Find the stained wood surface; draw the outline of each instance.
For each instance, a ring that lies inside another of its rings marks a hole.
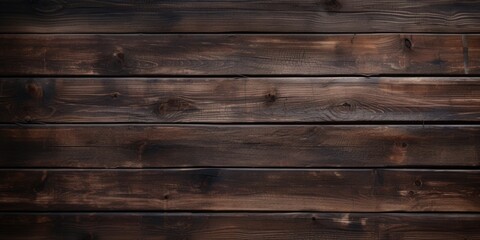
[[[146,239],[257,239],[259,236],[266,239],[395,239],[401,240],[406,239],[428,240],[435,239],[461,239],[476,240],[480,239],[478,229],[480,222],[480,214],[401,214],[335,213],[195,213],[42,213],[1,213],[0,218],[0,235],[1,239],[18,240],[22,239],[37,240],[66,239],[115,239],[119,240]]]
[[[476,35],[474,35],[463,39],[464,45],[464,51],[465,55],[468,55],[467,61],[466,59],[466,64],[469,64],[468,69],[472,72],[479,73],[480,71],[480,36]]]
[[[124,33],[169,32],[389,32],[480,32],[479,21],[480,2],[476,1],[460,0],[425,0],[419,1],[397,0],[376,0],[372,1],[350,0],[274,0],[235,1],[231,0],[201,1],[127,1],[105,0],[97,1],[79,0],[75,1],[47,0],[32,1],[4,0],[0,3],[0,32],[30,33],[34,32],[45,33],[63,33],[94,32],[103,33],[107,32]]]
[[[221,211],[336,211],[344,212],[421,211],[452,211],[456,212],[473,211],[480,211],[480,170],[410,170],[364,169],[225,169],[208,168],[207,169],[123,170],[90,170],[42,169],[20,170],[8,169],[0,170],[0,179],[4,179],[0,184],[0,211],[28,210],[37,211],[108,211],[112,210],[129,211],[173,210],[190,211],[210,210]]]
[[[251,34],[247,35],[235,34],[212,34],[122,35],[62,35],[9,34],[0,36],[0,75],[18,76],[37,75],[106,75],[110,76],[143,75],[297,75],[398,74],[471,74],[480,73],[478,60],[470,57],[477,53],[480,38],[476,35],[423,35],[385,34],[377,35],[355,34],[331,35],[279,35]]]
[[[120,122],[136,123],[140,122],[161,123],[186,122],[194,123],[213,122],[328,122],[379,121],[480,121],[480,77],[450,77],[382,77],[378,78],[352,77],[296,78],[281,78],[29,78],[8,78],[0,79],[0,122],[6,123],[17,122],[65,123]]]
[[[119,168],[187,167],[388,167],[409,166],[476,167],[480,166],[480,126],[454,126],[410,125],[406,126],[384,125],[362,125],[352,126],[330,125],[190,125],[52,125],[43,126],[29,125],[23,126],[0,126],[0,167],[16,167]]]
[[[129,1],[107,0],[0,0],[0,239],[16,240],[99,239],[383,239],[436,239],[480,240],[480,53],[480,1],[472,0],[294,0]]]

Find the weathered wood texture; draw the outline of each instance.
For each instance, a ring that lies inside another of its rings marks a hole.
[[[242,1],[227,0],[205,1],[163,1],[159,0],[133,1],[103,0],[99,1],[77,0],[37,0],[33,1],[1,0],[0,5],[0,32],[30,33],[34,32],[45,33],[112,32],[119,33],[166,32],[310,32],[480,32],[480,2],[473,0],[425,0],[419,1],[397,0],[375,0],[371,1],[353,0],[264,0]]]
[[[429,170],[347,169],[305,170],[293,169],[208,169],[123,170],[40,170],[0,170],[0,211],[30,210],[34,211],[123,210],[173,210],[192,211],[205,210],[228,211],[238,210],[245,211],[334,211],[347,212],[398,211],[480,211],[480,170]]]
[[[354,34],[336,35],[256,35],[216,34],[204,35],[200,34],[134,35],[35,35],[28,34],[15,35],[0,35],[0,75],[107,75],[111,76],[142,75],[277,75],[286,74],[290,75],[389,74],[453,74],[480,73],[479,62],[474,56],[479,52],[478,47],[480,39],[477,35],[412,35],[390,34],[376,35]]]
[[[480,240],[480,54],[480,0],[247,0],[165,0],[132,1],[108,0],[0,0],[0,239],[17,240],[98,239],[377,239],[439,239]]]
[[[444,77],[428,78],[424,77],[398,78],[326,77],[324,78],[136,78],[52,78],[8,78],[0,79],[0,122],[40,122],[47,123],[135,122],[166,123],[177,122],[292,122],[353,121],[480,121],[480,78]]]
[[[187,167],[378,167],[412,166],[475,167],[480,166],[480,126],[442,126],[420,125],[400,126],[378,125],[341,126],[299,125],[226,125],[160,125],[55,125],[41,126],[29,125],[22,127],[13,125],[0,127],[0,167],[118,168]]]
[[[247,240],[260,238],[265,239],[347,239],[372,240],[388,239],[405,240],[409,239],[424,240],[479,240],[480,214],[393,214],[343,213],[278,213],[272,214],[260,213],[113,213],[3,213],[0,216],[0,238],[12,240],[92,239],[105,239],[126,240],[137,239],[148,240],[153,239],[242,239]]]
[[[465,67],[468,69],[472,72],[476,73],[480,73],[480,36],[478,36],[474,35],[463,39],[464,45],[464,55],[468,55],[467,59],[465,62],[466,65],[470,65]]]

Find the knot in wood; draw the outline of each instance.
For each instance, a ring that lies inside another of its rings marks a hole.
[[[420,187],[423,185],[422,181],[420,179],[416,179],[418,180],[415,180],[414,184],[416,185],[414,186]]]
[[[395,144],[394,144],[396,148],[403,149],[407,148],[408,146],[409,145],[405,142],[395,142]]]
[[[25,90],[30,97],[37,99],[39,99],[43,97],[43,90],[42,86],[39,85],[35,83],[27,83],[25,86]]]
[[[118,63],[123,64],[125,61],[125,54],[122,52],[115,52],[114,51],[113,56],[117,59]]]
[[[61,11],[65,8],[65,2],[61,0],[33,0],[31,1],[32,7],[37,13],[44,14],[52,14],[57,13]]]
[[[346,107],[351,107],[351,103],[350,105],[348,102],[344,102],[346,103],[341,104],[341,106]]]
[[[268,106],[269,105],[273,104],[278,98],[276,89],[272,89],[270,90],[266,93],[265,94],[264,96],[265,102]]]
[[[342,8],[342,4],[339,1],[335,0],[325,0],[324,2],[325,10],[329,12],[333,12],[338,11]]]
[[[181,112],[199,110],[195,107],[193,102],[184,99],[178,98],[170,98],[170,99],[163,101],[159,101],[158,106],[155,112],[158,114],[166,114],[176,112]]]
[[[405,38],[404,41],[404,45],[407,49],[411,49],[413,45],[412,44],[411,40],[407,38]]]
[[[111,92],[111,97],[114,98],[118,98],[121,94],[118,92],[113,92],[112,94]]]
[[[265,95],[265,98],[267,103],[271,103],[275,102],[277,98],[275,94],[273,93],[269,93]]]

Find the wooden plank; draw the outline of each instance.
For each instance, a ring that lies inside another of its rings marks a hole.
[[[0,127],[0,167],[25,167],[108,168],[196,167],[384,167],[407,166],[438,166],[467,167],[480,166],[480,126],[452,126],[410,125],[404,126],[382,125],[365,125],[351,126],[329,125],[189,125],[50,125],[5,126]]]
[[[17,170],[11,169],[0,169],[0,210],[7,211],[109,211],[122,210],[131,211],[170,210],[193,211],[209,210],[216,211],[337,211],[341,212],[404,211],[452,211],[456,212],[473,211],[480,211],[480,170],[431,170],[343,169],[210,169],[203,169],[98,170],[38,169]]]
[[[476,240],[480,239],[480,214],[418,214],[392,213],[388,214],[348,213],[175,213],[1,213],[0,218],[0,235],[1,239],[18,240],[24,239],[35,240],[70,239],[111,239],[122,240],[141,239],[145,240],[152,239],[278,239],[394,239],[440,240],[463,239]]]
[[[0,32],[28,33],[32,32],[47,33],[109,32],[114,33],[179,32],[348,32],[479,32],[480,13],[480,5],[479,1],[459,0],[425,0],[419,1],[397,0],[375,0],[371,1],[351,0],[298,0],[294,1],[284,0],[263,0],[241,1],[227,0],[205,1],[163,1],[159,0],[139,1],[125,1],[111,0],[91,1],[85,0],[69,1],[53,0],[33,1],[1,0],[0,5]]]
[[[294,75],[397,74],[455,74],[478,73],[478,61],[465,64],[464,37],[472,47],[480,38],[476,35],[413,35],[385,34],[377,35],[365,34],[317,35],[313,34],[303,35],[208,34],[126,35],[55,35],[7,34],[0,36],[0,75],[16,76],[35,75],[106,75],[110,76],[141,75],[278,75],[286,74]]]
[[[464,63],[466,67],[464,68],[467,69],[472,73],[480,74],[480,36],[477,36],[473,35],[475,36],[471,36],[465,37],[463,38],[464,50],[464,54],[465,58]]]
[[[184,122],[199,123],[208,122],[291,122],[408,121],[480,121],[480,78],[476,77],[383,77],[377,78],[351,77],[297,78],[284,78],[112,78],[8,78],[0,79],[0,108],[3,112],[0,116],[0,122],[6,123],[19,122],[65,123],[120,122],[140,122],[161,123]]]

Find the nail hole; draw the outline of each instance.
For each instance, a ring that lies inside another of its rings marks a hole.
[[[407,143],[403,142],[402,142],[401,146],[404,148],[405,148],[409,145]]]
[[[404,41],[405,46],[409,49],[413,48],[412,47],[412,42],[407,38],[405,38]]]
[[[409,191],[408,195],[409,194],[411,196],[415,195],[415,192],[413,191]]]
[[[312,221],[316,221],[317,220],[315,216],[312,216],[311,220],[312,218]]]
[[[167,200],[169,199],[169,195],[167,194],[168,195],[164,195],[164,199]]]

